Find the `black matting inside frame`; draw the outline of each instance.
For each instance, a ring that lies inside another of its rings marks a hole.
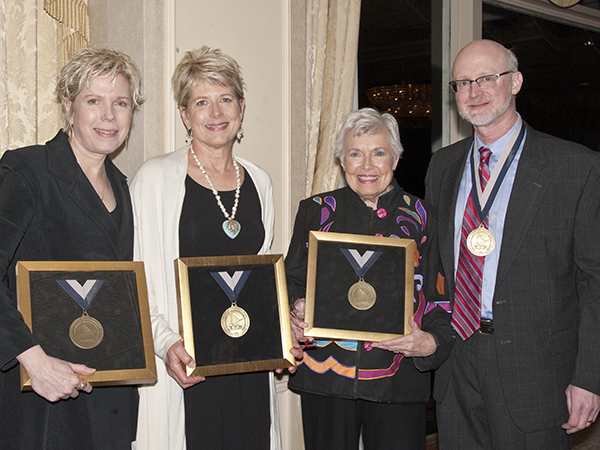
[[[319,241],[317,259],[313,327],[323,328],[382,333],[404,334],[404,307],[406,249],[402,247],[381,246],[368,244],[354,244],[326,241]],[[364,281],[370,284],[375,289],[377,297],[375,304],[369,310],[357,310],[348,302],[348,291],[352,285],[358,281],[359,277],[342,251],[341,248],[356,249],[362,256],[367,250],[382,251],[381,255],[364,276]]]
[[[30,297],[33,334],[47,354],[71,362],[81,363],[102,371],[111,370],[142,369],[146,367],[144,353],[135,272],[130,271],[59,272],[49,271],[31,271],[29,275],[30,279]],[[88,280],[105,280],[88,310],[88,314],[100,322],[104,330],[104,336],[100,344],[91,349],[81,349],[72,342],[69,335],[69,330],[72,323],[83,314],[83,309],[56,281],[56,280],[77,280],[81,286]]]
[[[275,266],[271,264],[197,267],[188,267],[188,272],[196,364],[202,366],[279,359],[283,358],[277,292],[275,277]],[[221,316],[231,305],[230,299],[210,273],[225,271],[231,275],[235,272],[249,270],[251,272],[237,300],[237,305],[246,311],[250,320],[250,327],[244,336],[234,338],[227,336],[221,327]]]

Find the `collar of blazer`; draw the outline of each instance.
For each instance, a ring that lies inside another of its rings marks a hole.
[[[104,205],[96,193],[79,166],[64,132],[60,131],[55,138],[47,143],[48,150],[46,153],[47,157],[48,169],[56,179],[60,188],[66,192],[77,206],[89,217],[94,220],[107,236],[107,241],[112,247],[117,259],[121,258],[118,250],[121,246],[119,230],[121,226],[132,227],[131,204],[125,177],[116,167],[108,156],[105,163],[107,174],[112,185],[118,207],[122,208],[122,223],[118,226],[109,214],[99,214]]]
[[[58,178],[71,182],[71,187],[78,182],[79,175],[85,176],[78,163],[69,143],[67,135],[61,130],[53,139],[46,144],[49,150],[47,153],[48,162],[47,160],[49,170]],[[108,175],[112,182],[116,181],[121,182],[125,182],[126,178],[114,165],[109,157],[107,156],[105,164]]]

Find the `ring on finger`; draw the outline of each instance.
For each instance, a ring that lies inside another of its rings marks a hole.
[[[87,381],[82,379],[80,384],[77,388],[77,390],[81,390],[79,391],[86,389],[88,385],[88,383]]]

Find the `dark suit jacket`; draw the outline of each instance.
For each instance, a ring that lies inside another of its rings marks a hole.
[[[517,426],[527,432],[560,425],[567,417],[565,390],[569,383],[600,395],[600,156],[580,145],[555,138],[528,128],[507,211],[493,304],[496,349],[506,403]],[[454,293],[454,220],[456,203],[461,177],[473,138],[471,137],[434,153],[426,178],[427,198],[438,210],[438,229],[442,262],[450,292]],[[434,396],[439,403],[443,400],[455,360],[452,354],[436,374]]]
[[[64,133],[60,133],[46,144],[6,152],[0,161],[0,280],[0,375],[0,447],[18,449],[75,448],[85,443],[87,448],[129,448],[135,428],[137,408],[137,394],[134,388],[97,388],[90,395],[82,394],[75,400],[63,401],[51,404],[33,392],[23,393],[19,390],[19,367],[15,357],[37,343],[16,308],[15,265],[18,260],[60,261],[65,260],[131,260],[133,255],[133,224],[131,204],[125,178],[107,157],[105,165],[120,211],[120,223],[116,223],[106,209],[78,164]]]

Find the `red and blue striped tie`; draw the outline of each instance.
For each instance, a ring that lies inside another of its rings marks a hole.
[[[480,328],[482,279],[485,257],[473,255],[467,248],[467,236],[481,224],[474,203],[474,198],[476,186],[473,186],[465,209],[461,233],[460,250],[456,279],[455,294],[452,318],[452,325],[464,341]],[[491,154],[491,150],[482,146],[479,150],[480,156],[479,176],[482,191],[484,191],[490,176],[489,161]],[[483,223],[487,227],[488,219],[487,215]]]

